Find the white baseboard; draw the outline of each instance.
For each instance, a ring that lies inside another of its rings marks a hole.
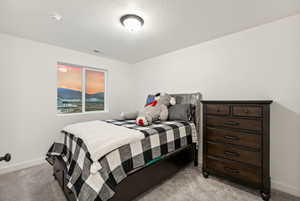
[[[281,191],[295,196],[300,197],[300,189],[297,188],[293,186],[282,183],[283,182],[275,181],[273,180],[271,184],[271,185],[273,189]]]
[[[40,159],[36,159],[19,163],[9,165],[2,168],[0,168],[0,175],[3,174],[20,170],[31,167],[33,166],[42,164],[46,162],[44,158],[38,158]],[[272,188],[295,196],[300,197],[300,190],[297,188],[293,186],[288,185],[278,181],[274,181],[273,179],[272,184]],[[201,160],[199,160],[198,168],[202,166]]]
[[[23,162],[13,164],[6,166],[0,168],[0,175],[3,174],[16,171],[31,167],[33,166],[42,164],[46,162],[45,159],[46,158],[37,158],[39,159],[35,159]]]

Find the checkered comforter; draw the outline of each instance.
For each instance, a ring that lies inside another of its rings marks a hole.
[[[73,191],[78,201],[105,201],[111,198],[114,194],[114,189],[130,172],[139,167],[145,166],[152,160],[186,146],[194,142],[197,144],[197,137],[195,124],[190,122],[168,121],[160,122],[156,122],[150,126],[146,127],[137,126],[134,120],[106,120],[107,123],[111,123],[117,126],[123,126],[128,128],[138,130],[144,134],[145,138],[139,141],[124,145],[100,158],[98,161],[92,161],[86,145],[83,140],[74,136],[73,134],[62,131],[65,134],[64,143],[54,143],[49,150],[47,154],[47,160],[51,165],[53,161],[53,156],[61,156],[65,162],[67,166],[68,187]],[[91,167],[93,163],[98,163],[101,168],[97,173],[91,174]]]

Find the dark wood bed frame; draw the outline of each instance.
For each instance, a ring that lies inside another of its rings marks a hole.
[[[115,191],[115,195],[108,201],[131,201],[139,195],[145,192],[173,175],[180,170],[188,165],[193,161],[195,166],[199,165],[198,164],[198,152],[196,148],[195,144],[192,144],[180,149],[175,152],[156,162],[148,166],[142,168],[130,174],[122,181],[117,185]],[[53,167],[54,169],[54,177],[58,182],[62,189],[66,197],[70,201],[76,201],[75,197],[72,191],[66,186],[68,182],[66,175],[66,166],[64,162],[61,157],[56,157]]]
[[[138,196],[157,185],[161,183],[165,180],[173,175],[183,168],[190,164],[194,161],[194,165],[198,167],[198,151],[197,147],[195,143],[194,143],[175,151],[165,156],[160,160],[152,164],[142,168],[135,170],[129,174],[126,178],[117,185],[115,191],[115,195],[108,201],[131,201]],[[64,162],[61,157],[56,157],[53,164],[54,174],[55,179],[57,180],[63,191],[65,195],[69,201],[76,201],[75,197],[72,191],[66,186],[68,182],[66,175],[66,166]],[[201,93],[195,93],[193,94],[171,94],[176,98],[176,102],[181,104],[186,103],[194,104],[195,108],[193,115],[193,120],[196,126],[197,133],[199,139],[200,121],[200,105]]]

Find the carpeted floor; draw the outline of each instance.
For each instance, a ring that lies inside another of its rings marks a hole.
[[[145,193],[134,201],[260,201],[262,200],[257,192],[242,187],[213,177],[206,179],[203,178],[199,169],[192,167],[188,167],[180,172],[176,175],[155,188]],[[66,201],[66,200],[60,188],[52,175],[52,168],[47,164],[31,168],[16,172],[3,175],[0,175],[0,201]],[[274,191],[272,194],[272,201],[300,201],[300,199],[280,192]]]

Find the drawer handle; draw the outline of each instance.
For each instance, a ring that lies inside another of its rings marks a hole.
[[[238,170],[227,167],[224,167],[224,170],[227,171],[228,171],[234,174],[238,174],[241,172]]]
[[[239,140],[240,138],[236,136],[224,136],[225,139],[232,140]]]
[[[226,125],[234,126],[238,126],[240,124],[238,122],[230,121],[223,123]]]
[[[228,151],[225,151],[224,154],[227,155],[237,157],[241,156],[237,153]]]

